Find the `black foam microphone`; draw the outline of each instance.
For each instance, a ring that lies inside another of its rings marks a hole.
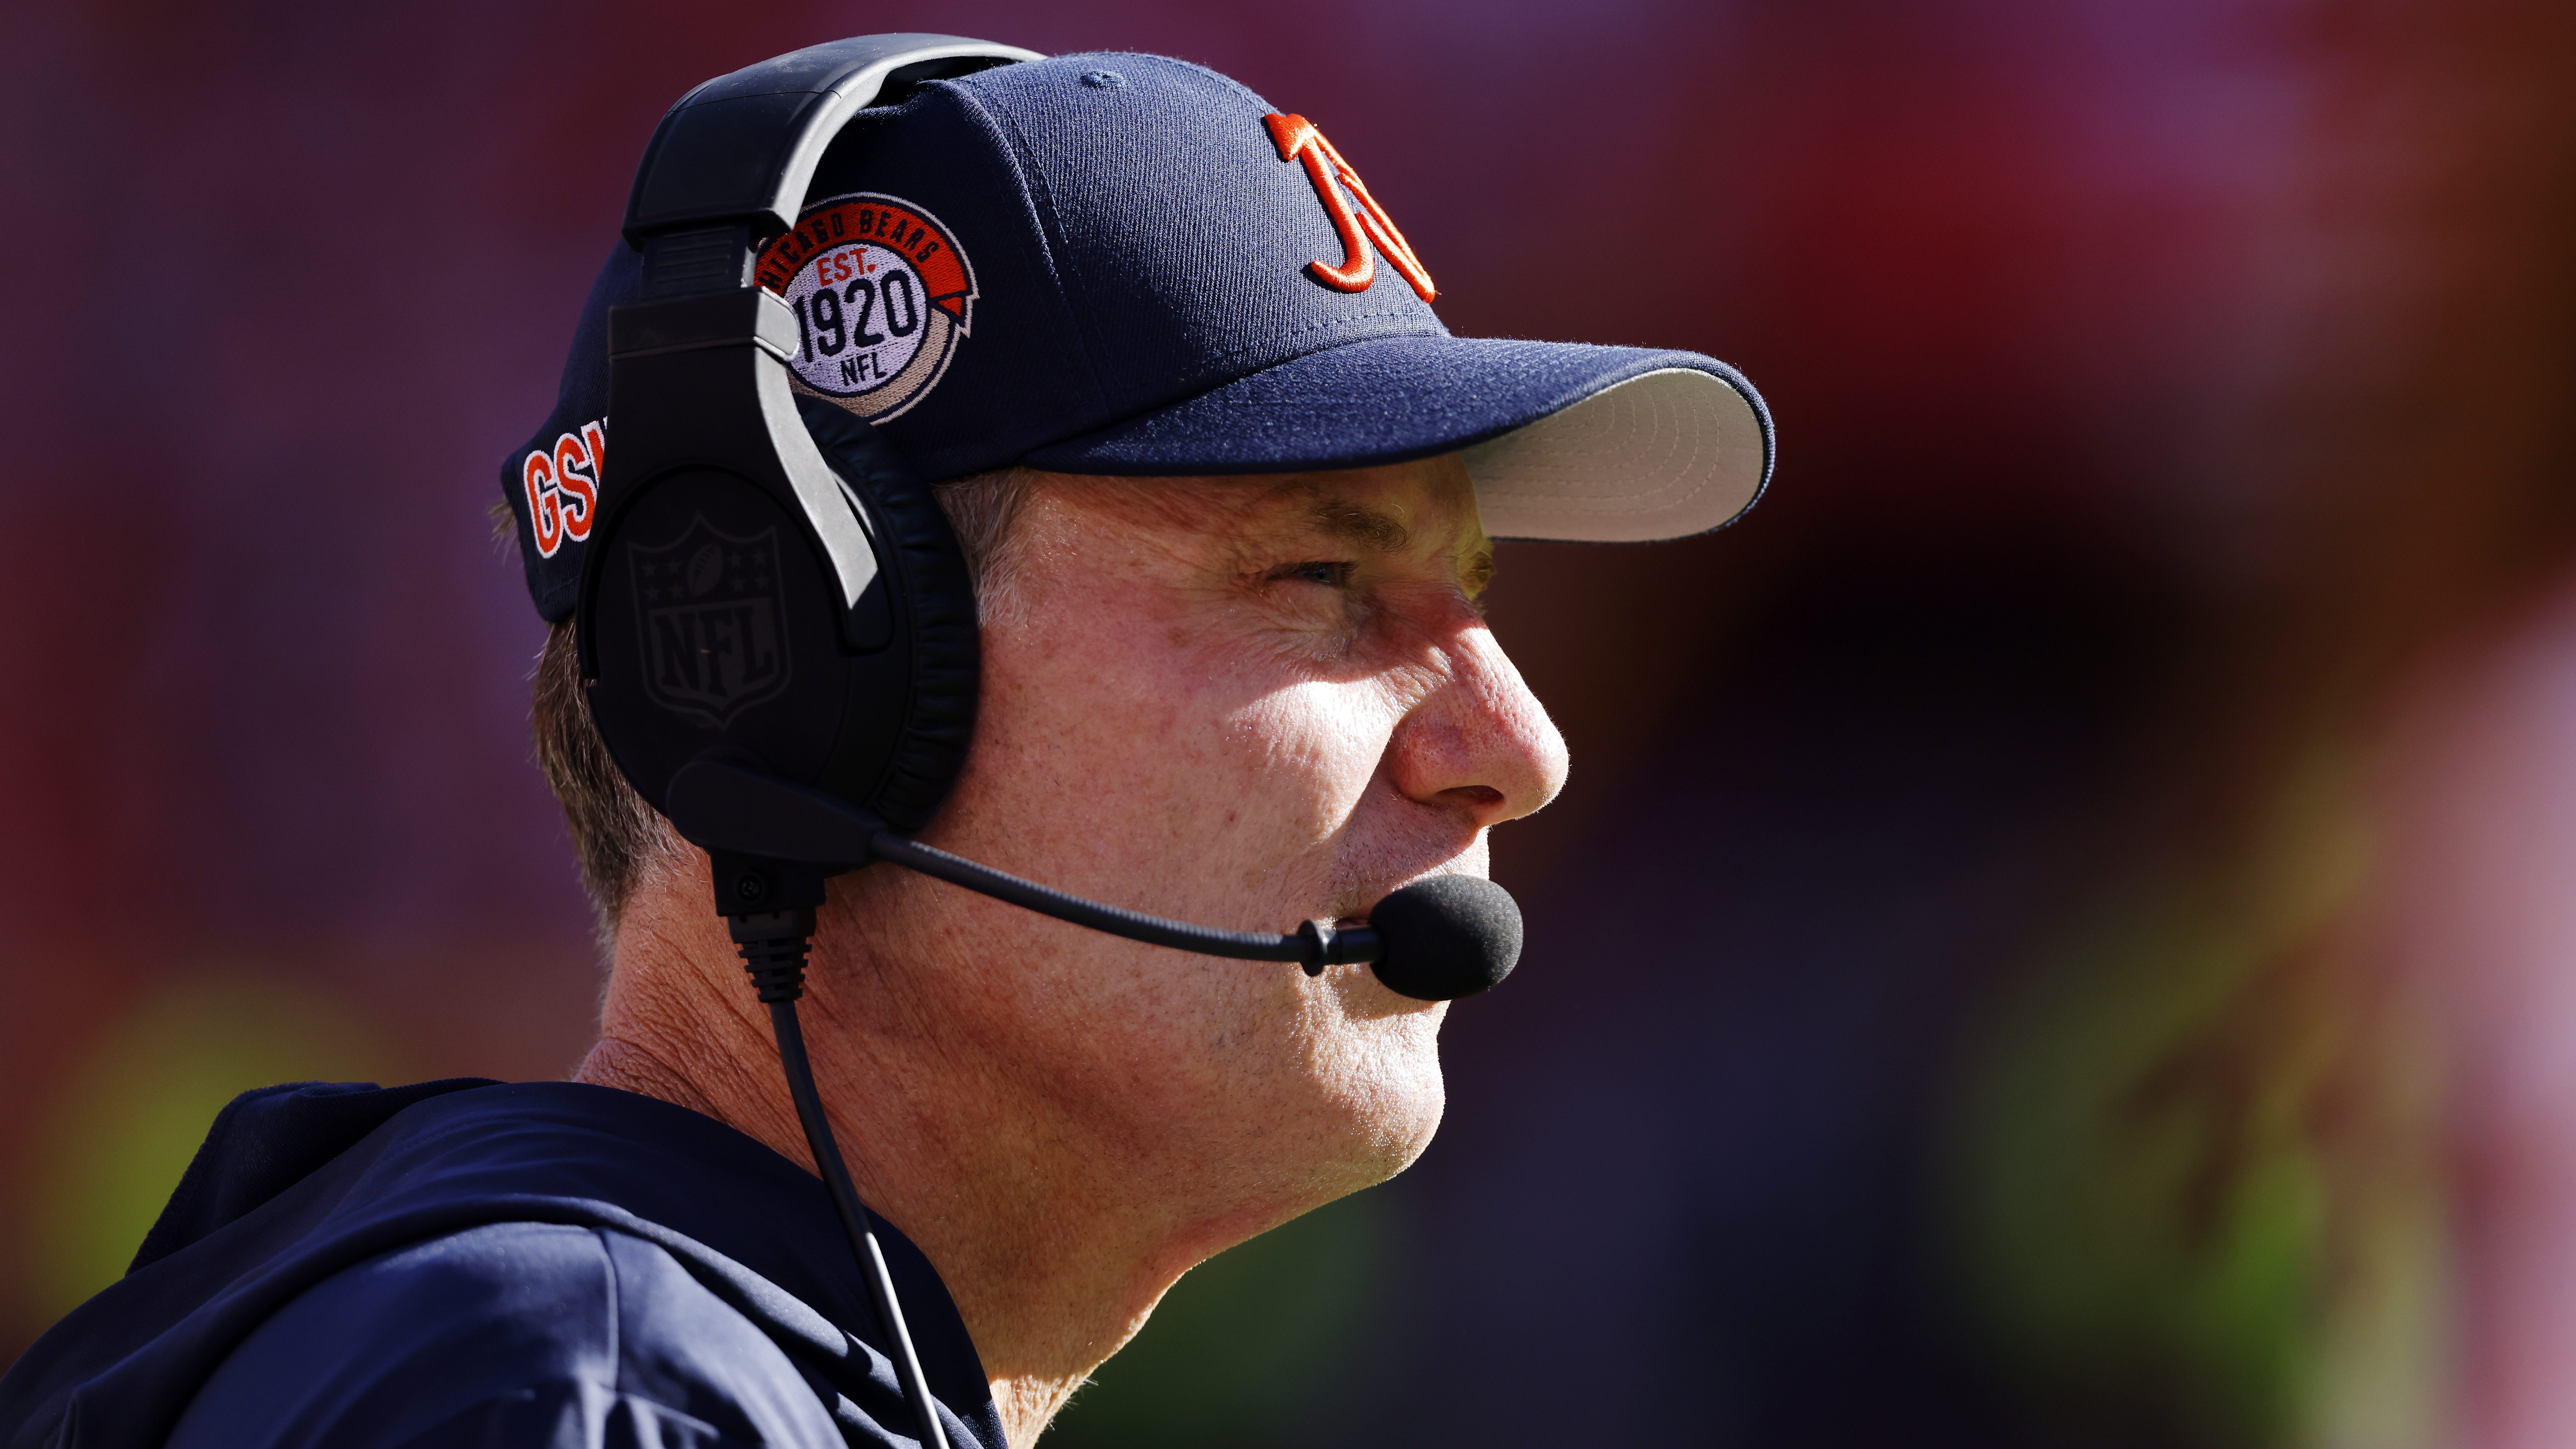
[[[1291,935],[1240,932],[1173,921],[1077,897],[916,842],[842,800],[770,774],[749,760],[712,752],[681,767],[670,779],[664,811],[683,837],[706,850],[828,868],[850,868],[881,859],[1042,914],[1128,939],[1220,957],[1301,963],[1312,976],[1328,964],[1371,963],[1382,985],[1417,1000],[1448,1000],[1472,995],[1498,984],[1515,966],[1522,942],[1522,918],[1509,893],[1486,879],[1437,876],[1391,892],[1373,908],[1369,926],[1346,928],[1311,920]]]

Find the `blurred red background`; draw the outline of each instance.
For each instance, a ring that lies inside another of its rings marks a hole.
[[[1140,48],[1206,62],[1326,127],[1419,247],[1454,331],[1699,348],[1746,367],[1782,424],[1776,492],[1738,529],[1658,550],[1507,547],[1493,618],[1575,749],[1564,802],[1498,837],[1497,868],[1533,921],[1522,974],[1451,1018],[1451,1118],[1418,1169],[1202,1268],[1061,1422],[1063,1443],[1672,1443],[1775,1446],[2566,1445],[2576,1419],[2576,852],[2576,15],[2540,0],[1676,0],[1217,7],[1157,4],[190,6],[32,1],[0,16],[0,277],[0,519],[0,1358],[117,1273],[220,1102],[272,1079],[560,1075],[585,1048],[599,978],[564,834],[528,756],[524,678],[542,632],[484,515],[500,457],[547,408],[564,344],[653,120],[696,80],[820,38],[937,29],[1054,50]],[[1590,1423],[1535,1418],[1526,1384],[1582,1380]]]

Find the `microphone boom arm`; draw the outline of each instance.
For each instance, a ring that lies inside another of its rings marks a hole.
[[[675,771],[667,791],[666,813],[682,836],[700,847],[809,865],[854,868],[881,859],[1025,909],[1127,939],[1199,954],[1249,960],[1303,963],[1311,976],[1330,964],[1375,963],[1384,957],[1380,933],[1369,927],[1336,928],[1329,922],[1308,921],[1293,936],[1234,931],[1180,922],[1081,898],[914,841],[843,801],[721,756],[704,756]]]

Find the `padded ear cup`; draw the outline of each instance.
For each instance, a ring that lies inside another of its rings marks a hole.
[[[909,833],[925,825],[959,775],[972,734],[980,671],[975,599],[963,554],[931,490],[869,425],[828,404],[811,403],[802,418],[825,462],[858,505],[878,568],[853,610],[811,518],[781,494],[721,465],[686,465],[659,475],[609,508],[592,540],[577,612],[591,715],[621,772],[657,811],[675,771],[709,751],[749,752],[767,772],[832,793]]]
[[[972,738],[980,679],[978,615],[971,574],[947,517],[932,492],[871,425],[827,401],[799,396],[799,413],[825,460],[861,498],[879,531],[876,541],[880,568],[896,579],[897,629],[909,635],[909,686],[900,697],[852,700],[850,710],[878,717],[848,720],[842,732],[852,747],[881,758],[873,783],[845,796],[907,834],[924,826],[959,776]],[[863,761],[835,759],[826,777],[836,783],[866,772]]]
[[[852,699],[887,693],[883,680],[906,670],[901,630],[880,649],[856,655],[845,646],[840,584],[810,537],[810,524],[768,490],[722,467],[673,469],[621,501],[598,526],[586,564],[578,621],[591,716],[620,771],[657,811],[672,773],[711,747],[749,749],[769,768],[805,783],[823,784],[847,749]]]

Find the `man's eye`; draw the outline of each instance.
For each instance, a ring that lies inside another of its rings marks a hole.
[[[1346,562],[1308,561],[1285,566],[1272,573],[1274,579],[1296,579],[1335,588],[1347,587],[1353,565]]]

